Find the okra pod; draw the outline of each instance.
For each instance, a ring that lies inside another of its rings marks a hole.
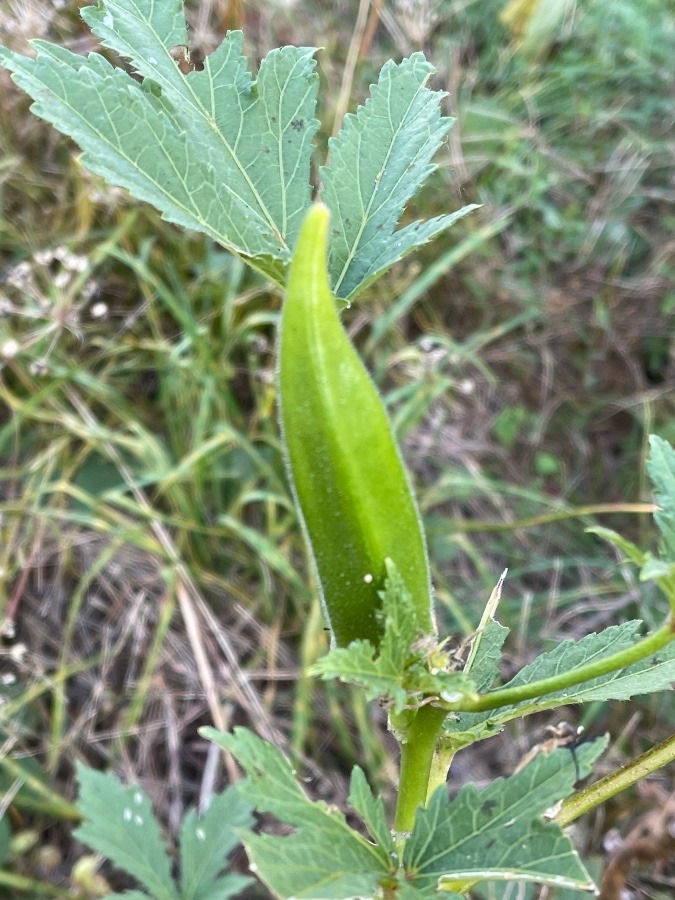
[[[357,639],[366,639],[378,647],[383,627],[378,613],[385,574],[385,558],[392,558],[412,595],[421,634],[434,634],[428,557],[418,510],[382,400],[341,323],[327,272],[328,209],[316,203],[306,215],[291,264],[281,317],[278,353],[278,384],[282,431],[291,484],[315,567],[325,613],[335,645],[344,646]]]

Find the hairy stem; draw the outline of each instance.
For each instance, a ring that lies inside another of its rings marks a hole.
[[[675,638],[675,622],[669,620],[664,626],[628,648],[578,668],[528,684],[512,688],[506,688],[483,695],[476,700],[466,699],[453,706],[453,711],[479,712],[506,706],[562,690],[626,667],[645,658],[661,649]]]
[[[636,759],[565,800],[559,813],[555,821],[563,828],[582,815],[671,762],[675,759],[675,734],[665,741],[646,752]]]
[[[426,801],[432,762],[443,722],[447,715],[447,710],[426,704],[419,709],[410,727],[406,742],[402,746],[401,758],[400,781],[394,826],[394,830],[401,835],[412,831],[417,808],[424,805]]]

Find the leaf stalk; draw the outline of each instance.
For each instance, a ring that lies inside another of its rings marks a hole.
[[[565,800],[560,811],[555,820],[561,827],[565,827],[585,813],[607,801],[607,800],[675,760],[675,734],[634,760]]]
[[[475,700],[465,698],[452,706],[453,711],[478,712],[499,708],[560,691],[564,689],[618,670],[640,661],[661,649],[675,638],[675,622],[670,617],[665,625],[628,648],[567,672],[517,687],[500,689],[482,696]]]

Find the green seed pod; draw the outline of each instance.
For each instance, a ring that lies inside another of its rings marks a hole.
[[[326,614],[336,646],[344,646],[356,639],[365,639],[378,646],[383,631],[377,613],[385,576],[385,558],[392,558],[413,598],[421,633],[434,634],[429,565],[418,511],[382,400],[342,326],[327,274],[327,245],[329,213],[324,204],[313,205],[301,229],[290,270],[280,325],[278,379],[282,430],[292,486],[314,562]]]

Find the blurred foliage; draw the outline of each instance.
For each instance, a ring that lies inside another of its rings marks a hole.
[[[382,747],[383,718],[348,691],[310,681],[303,672],[327,646],[318,604],[304,585],[308,568],[279,453],[274,384],[274,338],[279,299],[262,279],[201,237],[181,233],[81,169],[69,144],[27,114],[27,102],[2,74],[0,80],[0,606],[17,630],[6,629],[2,665],[18,687],[0,711],[2,742],[14,756],[38,758],[51,809],[71,797],[73,757],[149,781],[158,812],[176,834],[175,809],[196,802],[206,751],[193,735],[212,718],[183,617],[175,570],[183,566],[195,584],[198,630],[226,714],[288,739],[314,772],[331,771],[316,792],[341,804],[347,791],[344,774],[358,757],[386,793],[394,771]],[[361,101],[384,60],[422,49],[439,70],[432,85],[448,90],[448,110],[458,118],[432,184],[412,204],[424,218],[476,201],[484,206],[449,234],[393,269],[345,319],[383,392],[413,475],[428,533],[441,619],[462,636],[473,628],[500,571],[509,565],[501,611],[513,629],[514,670],[535,651],[638,614],[651,625],[663,617],[663,599],[614,559],[584,525],[607,524],[648,550],[656,541],[648,517],[628,514],[626,503],[650,500],[644,467],[650,430],[675,442],[675,268],[672,115],[675,2],[671,0],[588,0],[555,4],[556,16],[528,31],[546,4],[469,0],[434,3],[386,1],[372,44],[357,66],[351,95]],[[357,4],[353,1],[245,4],[191,3],[195,42],[208,53],[235,12],[245,17],[247,45],[256,57],[282,42],[320,46],[322,147],[330,133]],[[90,48],[74,2],[11,1],[0,7],[0,34],[22,52],[31,36],[59,40],[81,53]],[[632,705],[640,728],[619,705],[606,704],[587,713],[586,728],[624,734],[617,754],[634,755],[672,723],[672,706]],[[502,774],[533,741],[518,731],[497,750],[486,749],[469,774],[458,760],[457,777]],[[55,869],[24,853],[12,864],[18,875],[68,883],[76,850],[62,837]],[[19,796],[0,830],[0,848],[29,824]],[[613,516],[592,514],[597,503],[618,505]]]
[[[527,220],[530,239],[538,237],[534,225],[540,226],[538,246],[546,245],[548,264],[603,264],[615,276],[638,272],[650,249],[648,237],[640,233],[640,218],[667,201],[674,154],[671,138],[673,76],[669,62],[675,45],[674,5],[653,0],[607,4],[594,0],[574,5],[547,57],[535,62],[522,52],[506,53],[499,15],[491,20],[486,8],[502,5],[489,2],[471,5],[452,23],[455,28],[470,32],[478,59],[476,86],[463,104],[462,130],[468,163],[497,202],[515,203],[525,195],[536,218]]]

